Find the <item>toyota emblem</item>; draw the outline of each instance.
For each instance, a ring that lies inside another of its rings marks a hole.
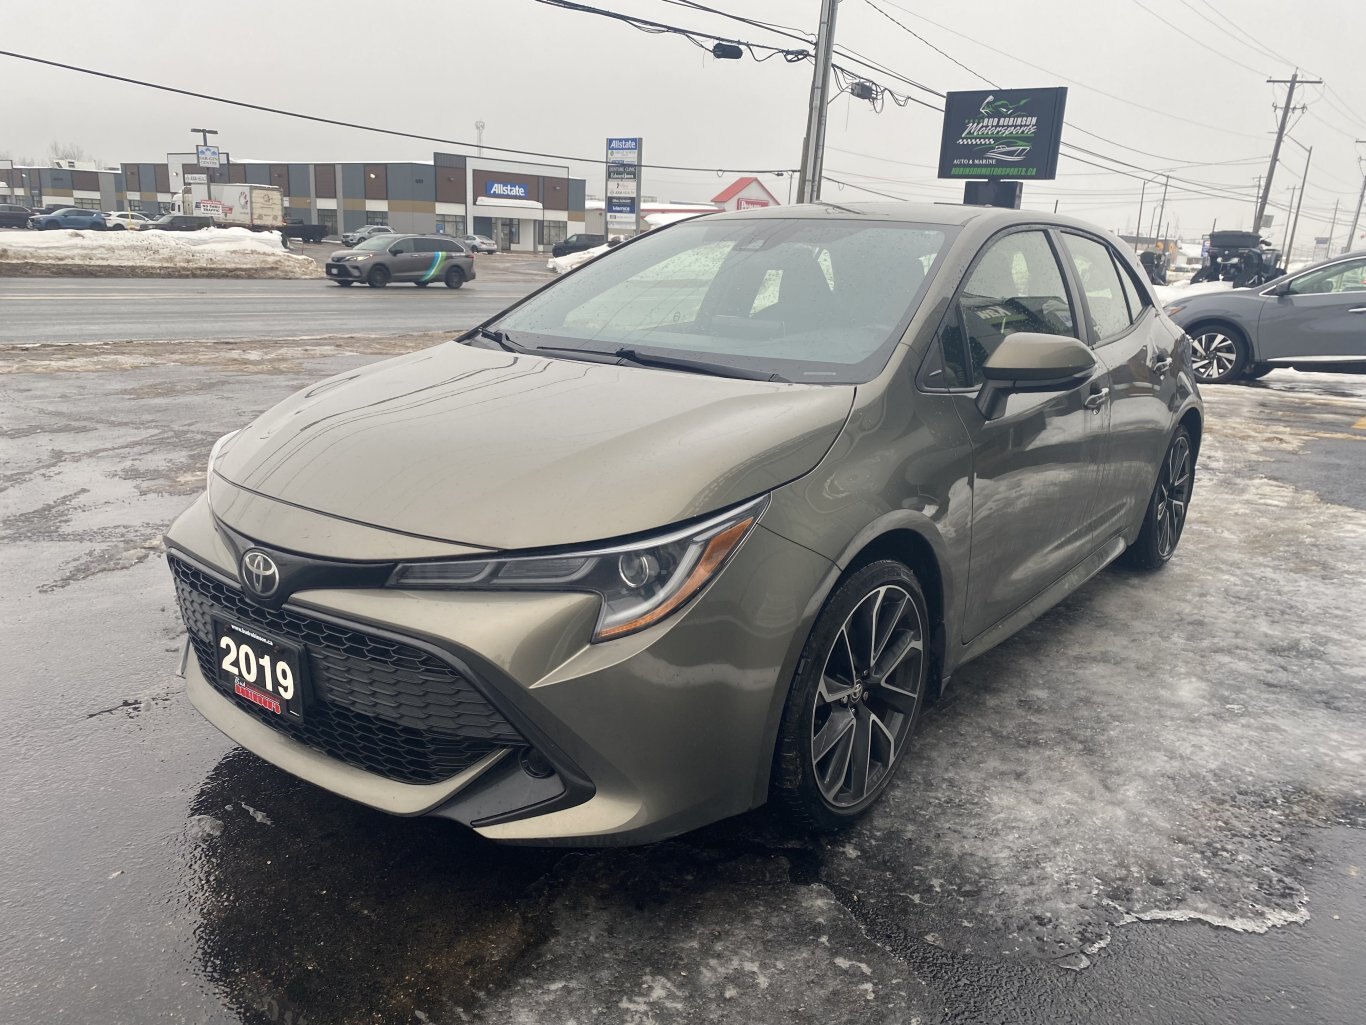
[[[243,579],[252,591],[260,597],[269,597],[278,589],[280,582],[279,570],[272,558],[263,551],[253,549],[246,552],[241,558],[241,571]]]

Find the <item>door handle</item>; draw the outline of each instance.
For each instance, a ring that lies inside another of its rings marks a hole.
[[[1108,399],[1110,390],[1108,386],[1092,392],[1084,402],[1085,408],[1098,412]]]
[[[1151,371],[1159,376],[1164,375],[1172,366],[1172,359],[1169,355],[1161,354],[1150,365]]]

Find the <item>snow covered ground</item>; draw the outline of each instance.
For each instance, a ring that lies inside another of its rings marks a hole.
[[[547,263],[547,269],[556,274],[565,274],[597,256],[607,252],[610,248],[607,244],[598,247],[574,253],[561,257],[551,257]]]
[[[0,276],[56,275],[76,276],[311,278],[323,276],[314,259],[285,252],[278,232],[254,232],[244,228],[212,228],[193,232],[48,230],[0,233]]]
[[[1163,286],[1153,286],[1153,290],[1159,302],[1165,305],[1180,298],[1186,298],[1203,293],[1232,290],[1233,286],[1232,282],[1222,281],[1203,282],[1192,284],[1186,281]]]

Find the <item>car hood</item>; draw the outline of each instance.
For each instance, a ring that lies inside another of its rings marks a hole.
[[[328,379],[291,397],[253,422],[224,447],[215,472],[240,487],[296,506],[412,535],[496,549],[545,547],[614,538],[654,529],[720,509],[802,476],[823,458],[847,419],[854,397],[854,387],[778,384],[513,354],[449,343]]]

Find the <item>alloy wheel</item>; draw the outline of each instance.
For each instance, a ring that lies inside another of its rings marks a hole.
[[[1159,478],[1154,512],[1157,528],[1157,553],[1165,560],[1172,554],[1181,536],[1192,488],[1191,448],[1188,439],[1182,434],[1172,443]]]
[[[925,630],[917,604],[906,590],[896,584],[876,587],[857,604],[836,635],[825,661],[811,719],[810,751],[816,784],[831,806],[846,808],[861,804],[879,791],[889,778],[912,727],[924,678]]]
[[[1219,331],[1211,330],[1197,335],[1192,341],[1193,370],[1200,381],[1211,381],[1222,378],[1231,372],[1238,358],[1238,345],[1234,338]]]

